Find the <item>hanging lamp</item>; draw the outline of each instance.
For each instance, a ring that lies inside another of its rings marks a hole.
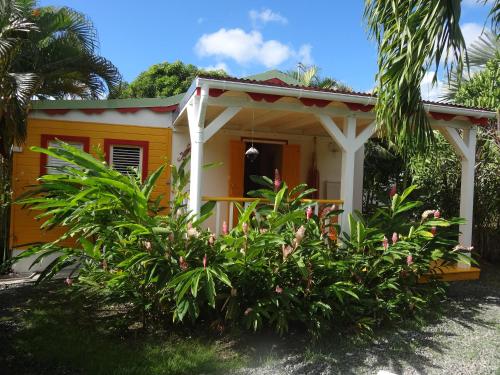
[[[245,155],[250,162],[254,162],[257,158],[259,156],[259,152],[254,146],[254,110],[252,110],[252,125],[251,129],[252,133],[251,140],[251,146],[247,151],[246,149]]]

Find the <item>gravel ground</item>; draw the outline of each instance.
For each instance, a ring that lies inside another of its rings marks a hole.
[[[456,282],[450,286],[444,313],[438,320],[419,327],[411,324],[405,329],[392,329],[377,333],[377,339],[373,342],[357,343],[346,337],[332,337],[325,343],[316,348],[307,344],[288,350],[282,348],[283,344],[269,344],[264,350],[263,357],[268,357],[263,364],[241,370],[240,375],[323,374],[381,374],[385,371],[396,374],[451,374],[455,375],[468,374],[493,374],[500,375],[500,266],[484,266],[480,281]]]
[[[237,351],[248,357],[253,365],[237,372],[238,375],[361,374],[380,374],[384,371],[396,374],[487,374],[500,375],[500,265],[494,266],[483,266],[481,281],[456,282],[451,284],[442,316],[421,325],[411,322],[376,333],[376,340],[367,342],[348,335],[331,336],[320,344],[311,344],[303,336],[291,335],[281,339],[275,336],[253,335],[244,335],[244,343]],[[32,286],[18,284],[0,288],[0,373],[2,373],[1,349],[3,340],[13,336],[22,328],[14,317],[16,311],[22,311],[24,302],[33,291]]]

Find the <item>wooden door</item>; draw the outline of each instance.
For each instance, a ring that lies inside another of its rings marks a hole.
[[[287,145],[283,145],[282,172],[281,170],[282,180],[285,181],[290,189],[294,187],[303,182],[300,175],[301,171],[300,158],[300,145],[292,144]]]

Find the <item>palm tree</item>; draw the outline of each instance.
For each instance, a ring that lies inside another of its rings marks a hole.
[[[500,61],[500,36],[496,35],[491,31],[487,31],[478,38],[468,49],[469,68],[476,70],[481,70],[485,68],[488,61],[495,60]],[[464,74],[463,77],[459,77],[456,72],[452,72],[448,80],[448,86],[445,90],[441,98],[446,101],[454,101],[455,97],[461,86],[469,81],[471,77],[471,74]]]
[[[0,230],[0,237],[3,241],[4,254],[7,253],[8,222],[9,212],[12,148],[25,142],[27,131],[27,115],[31,98],[41,99],[70,97],[79,98],[98,98],[103,96],[121,82],[121,77],[116,67],[110,61],[98,55],[98,45],[97,34],[92,23],[85,15],[70,8],[41,7],[37,8],[35,0],[0,0],[0,160],[1,164],[0,179],[1,196],[0,207],[0,217],[3,221]]]
[[[365,16],[372,36],[378,44],[378,68],[376,93],[378,97],[376,108],[378,126],[388,139],[394,142],[401,152],[409,153],[425,149],[433,140],[433,134],[422,101],[420,85],[426,72],[431,69],[435,72],[434,79],[436,83],[438,70],[442,67],[449,72],[454,71],[460,76],[467,61],[465,42],[459,25],[461,13],[461,0],[365,0]],[[498,30],[498,22],[500,14],[499,0],[495,0],[490,15],[494,30]]]
[[[330,89],[344,91],[353,91],[350,87],[335,79],[330,77],[320,77],[319,72],[320,68],[314,65],[309,66],[302,63],[298,63],[296,71],[291,70],[286,73],[304,86],[321,88],[326,89]]]

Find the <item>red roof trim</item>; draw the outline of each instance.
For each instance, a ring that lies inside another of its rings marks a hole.
[[[254,101],[261,101],[263,100],[269,103],[273,103],[282,98],[284,96],[279,95],[267,94],[258,93],[250,92],[246,92],[246,94],[250,96]]]
[[[331,103],[331,101],[327,100],[318,99],[308,98],[299,98],[299,99],[304,105],[309,107],[314,105],[315,106],[321,108],[326,107],[327,105]]]
[[[288,84],[282,80],[278,78],[275,78],[277,77],[262,81],[263,82],[269,83],[277,85],[287,86]]]
[[[116,146],[125,145],[137,146],[142,148],[143,152],[142,157],[142,161],[141,172],[143,182],[147,178],[148,172],[149,148],[149,142],[147,141],[128,140],[118,139],[104,139],[105,160],[110,166],[110,152],[111,146],[116,145]]]
[[[489,122],[489,119],[484,117],[480,118],[478,118],[471,116],[467,116],[467,117],[472,124],[477,125],[484,126],[488,126]]]
[[[457,116],[453,114],[440,113],[431,111],[429,113],[433,119],[438,120],[450,121]]]
[[[41,134],[41,140],[40,144],[42,148],[47,148],[50,141],[55,139],[60,140],[64,142],[79,142],[83,144],[83,150],[88,153],[90,148],[90,138],[88,137],[71,136],[63,135],[45,134]],[[47,174],[47,166],[48,158],[47,154],[41,153],[40,156],[40,176]]]
[[[49,115],[63,115],[69,112],[71,110],[69,109],[44,109],[43,112]]]
[[[160,107],[149,107],[145,108],[148,109],[154,112],[159,113],[173,112],[174,111],[177,109],[178,105],[170,105],[172,106]]]
[[[228,90],[214,88],[210,88],[212,89],[209,89],[209,96],[214,97],[218,97],[220,96]]]
[[[374,107],[374,105],[365,105],[357,103],[343,102],[350,110],[357,111],[367,112],[371,111]]]

